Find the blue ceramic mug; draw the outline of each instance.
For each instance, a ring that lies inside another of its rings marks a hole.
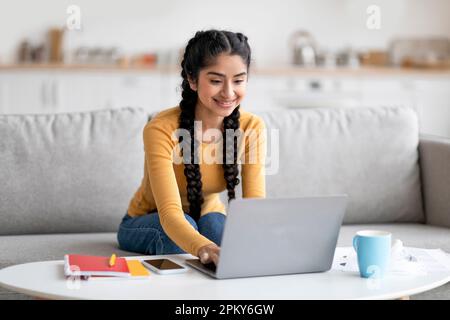
[[[358,265],[361,277],[366,278],[380,278],[384,276],[388,268],[391,252],[391,233],[383,231],[367,230],[357,232],[353,239],[353,246],[357,254]]]

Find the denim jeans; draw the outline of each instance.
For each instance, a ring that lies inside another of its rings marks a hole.
[[[153,212],[142,216],[132,217],[126,214],[123,218],[118,230],[117,238],[119,245],[122,250],[150,255],[154,255],[177,254],[186,253],[173,242],[164,231],[159,220],[159,216],[157,212]],[[201,234],[219,246],[221,242],[225,220],[225,214],[218,212],[211,212],[202,216],[196,223],[192,217],[185,213],[186,220]]]

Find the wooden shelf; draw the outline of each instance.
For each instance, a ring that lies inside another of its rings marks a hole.
[[[369,76],[418,76],[431,75],[433,76],[437,75],[450,76],[450,68],[442,69],[419,69],[407,68],[385,67],[375,67],[363,66],[356,68],[341,67],[331,68],[306,68],[291,66],[284,67],[262,68],[255,69],[253,73],[262,75],[266,74],[269,75],[302,76],[346,76],[350,77]]]
[[[319,77],[324,76],[346,76],[350,77],[367,76],[443,76],[447,77],[450,76],[450,68],[432,69],[406,68],[384,67],[374,67],[364,66],[356,68],[341,67],[331,68],[305,68],[293,66],[279,66],[271,67],[253,66],[250,72],[257,75],[278,76],[315,76]],[[175,65],[159,66],[139,66],[101,65],[77,64],[0,64],[0,72],[5,71],[21,71],[36,70],[40,71],[44,70],[65,71],[89,71],[96,72],[100,71],[123,72],[147,72],[180,73],[180,67]]]
[[[124,66],[119,65],[99,64],[54,64],[50,63],[36,64],[28,63],[26,64],[0,64],[0,71],[8,70],[12,71],[16,70],[20,71],[21,70],[40,70],[71,71],[114,71],[125,72],[129,71],[150,72],[176,72],[177,68],[173,66],[146,66],[142,65]]]

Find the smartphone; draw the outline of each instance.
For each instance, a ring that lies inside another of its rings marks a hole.
[[[183,273],[187,271],[188,270],[187,268],[176,263],[169,259],[153,259],[151,260],[144,260],[143,259],[142,264],[149,269],[159,274],[174,274]]]

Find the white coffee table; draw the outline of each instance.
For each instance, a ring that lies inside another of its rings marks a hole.
[[[52,299],[164,299],[183,300],[188,299],[199,300],[208,299],[213,300],[272,299],[394,299],[406,297],[439,287],[450,281],[450,272],[420,276],[388,276],[382,280],[366,279],[360,278],[358,273],[348,273],[334,270],[323,273],[246,278],[240,279],[216,280],[189,267],[188,273],[173,275],[160,275],[152,273],[148,280],[131,280],[125,279],[81,281],[69,281],[64,277],[63,268],[63,261],[36,262],[12,266],[0,270],[0,286],[10,290],[26,294],[37,298]],[[185,265],[184,261],[195,257],[188,254],[166,256],[181,264]],[[128,259],[158,258],[158,256],[131,257]]]

